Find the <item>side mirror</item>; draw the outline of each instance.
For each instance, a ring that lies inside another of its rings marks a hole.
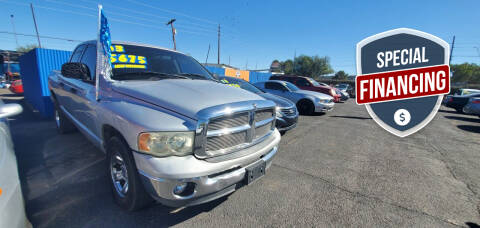
[[[0,118],[5,118],[13,116],[21,113],[23,110],[22,106],[18,104],[2,104],[4,105],[0,105]]]
[[[87,65],[84,64],[79,62],[70,62],[62,65],[61,74],[65,77],[78,79],[85,80],[91,80],[90,77],[90,71]]]

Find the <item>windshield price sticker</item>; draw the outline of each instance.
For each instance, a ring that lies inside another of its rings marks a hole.
[[[111,45],[110,48],[111,52],[116,53],[121,53],[125,52],[124,47],[125,46],[119,45]]]
[[[239,84],[231,83],[227,80],[226,79],[222,79],[221,82],[227,85],[234,87],[241,88],[241,86]]]
[[[357,76],[355,81],[356,91],[356,103],[365,106],[368,112],[375,122],[391,133],[401,137],[407,136],[414,133],[424,127],[433,119],[439,108],[444,94],[448,94],[450,90],[449,44],[434,35],[411,29],[401,28],[377,34],[358,42],[356,52]]]
[[[120,54],[112,53],[110,60],[113,65],[114,70],[115,69],[125,68],[142,69],[146,69],[147,67],[147,61],[145,57],[144,56],[140,56],[127,54]],[[123,46],[119,46],[122,48],[119,50],[123,50]],[[116,46],[115,48],[120,45],[115,45]]]

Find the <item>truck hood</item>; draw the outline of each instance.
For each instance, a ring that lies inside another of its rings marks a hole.
[[[142,100],[173,111],[197,120],[196,115],[200,110],[213,106],[237,102],[252,100],[266,100],[255,94],[242,89],[233,87],[212,81],[206,80],[172,79],[166,79],[157,81],[125,81],[114,83],[111,88],[117,92]]]

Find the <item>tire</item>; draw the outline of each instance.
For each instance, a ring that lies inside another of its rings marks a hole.
[[[74,132],[76,129],[75,125],[70,121],[59,107],[59,106],[56,102],[55,104],[54,117],[55,123],[57,130],[60,134],[68,134],[66,133]]]
[[[457,113],[463,114],[464,113],[462,108],[457,108],[455,109]]]
[[[110,177],[110,181],[115,202],[123,209],[129,211],[134,211],[145,207],[150,204],[153,200],[144,188],[134,161],[133,156],[127,143],[121,138],[117,136],[113,136],[108,140],[106,150],[107,148],[107,158],[108,176]]]
[[[300,100],[297,104],[297,108],[300,114],[305,115],[312,115],[314,113],[315,109],[314,104],[309,100]]]

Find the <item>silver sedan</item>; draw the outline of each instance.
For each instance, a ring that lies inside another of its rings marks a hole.
[[[295,103],[299,112],[304,115],[309,115],[315,112],[326,112],[332,110],[334,106],[333,97],[322,93],[312,91],[302,90],[297,87],[293,84],[289,82],[276,80],[268,80],[270,81],[254,83],[254,85],[269,93],[285,98]]]

